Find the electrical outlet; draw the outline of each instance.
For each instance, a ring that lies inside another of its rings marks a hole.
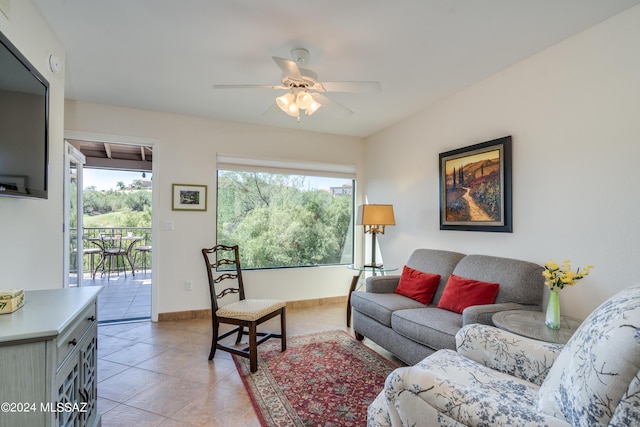
[[[192,280],[186,280],[184,284],[185,291],[192,291],[193,289],[193,284]]]

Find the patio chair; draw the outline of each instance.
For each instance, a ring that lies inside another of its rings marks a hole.
[[[257,346],[271,338],[281,338],[281,351],[286,351],[286,303],[280,300],[268,299],[246,299],[239,256],[239,250],[237,245],[233,246],[217,245],[210,249],[204,248],[202,252],[207,270],[211,297],[213,334],[209,360],[213,359],[217,348],[239,356],[249,358],[251,372],[257,371]],[[257,331],[257,326],[276,316],[280,316],[281,329],[280,334]],[[230,295],[238,294],[239,299],[225,305],[220,305],[219,301]],[[225,344],[220,341],[237,332],[235,346]],[[236,325],[236,327],[220,335],[220,323]],[[242,348],[240,344],[243,335],[249,335],[249,346]],[[227,287],[218,291],[215,286],[224,281]]]
[[[109,235],[110,234],[100,234],[101,244],[103,249],[102,274],[104,273],[106,263],[108,262],[108,280],[109,282],[112,270],[112,266],[114,258],[116,263],[116,271],[119,276],[119,265],[120,267],[119,259],[122,259],[122,263],[124,267],[125,278],[127,277],[126,272],[126,262],[125,260],[128,256],[127,248],[122,246],[122,234]]]
[[[95,255],[99,255],[102,256],[103,252],[101,248],[90,245],[90,243],[86,236],[82,236],[84,244],[83,251],[83,257],[89,255],[90,257],[90,271],[92,275],[92,279],[95,279]]]
[[[147,263],[147,253],[150,253],[152,250],[152,246],[148,245],[143,245],[135,248],[134,265],[134,267],[137,263],[137,258],[138,254],[140,254],[142,258],[142,260],[143,272],[146,273]]]

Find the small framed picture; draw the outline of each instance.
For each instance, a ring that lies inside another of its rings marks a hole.
[[[207,185],[172,184],[172,210],[191,211],[207,211]]]
[[[440,162],[440,230],[451,230],[501,232],[512,232],[512,159],[511,136],[501,138],[439,154]]]

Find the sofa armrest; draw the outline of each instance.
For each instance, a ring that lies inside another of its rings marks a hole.
[[[471,324],[462,327],[456,335],[456,347],[459,354],[498,371],[541,385],[550,369],[563,348],[562,344],[553,344],[527,338],[490,326],[479,324]]]
[[[466,308],[462,313],[463,321],[463,325],[478,323],[493,326],[492,318],[493,314],[503,311],[514,310],[523,310],[540,311],[540,306],[525,305],[517,303],[499,303],[497,304],[491,304],[471,306]]]
[[[390,276],[371,276],[366,279],[366,291],[374,293],[394,293],[397,286],[399,282],[400,276],[398,275],[394,275]]]

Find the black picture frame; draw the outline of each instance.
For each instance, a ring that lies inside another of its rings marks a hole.
[[[440,188],[440,230],[449,230],[499,232],[512,232],[512,136],[504,137],[439,154]]]

